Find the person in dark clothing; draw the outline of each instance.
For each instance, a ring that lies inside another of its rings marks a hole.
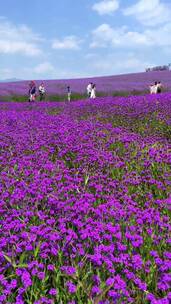
[[[30,81],[32,82],[29,84],[29,102],[35,101],[36,95],[36,85],[34,81]]]
[[[70,103],[71,99],[71,91],[70,86],[67,86],[67,94],[68,100]]]
[[[157,85],[157,93],[161,94],[160,93],[162,92],[162,86],[161,82],[158,82]]]

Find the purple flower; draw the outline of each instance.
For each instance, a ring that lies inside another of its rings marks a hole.
[[[74,284],[70,281],[69,280],[66,284],[67,287],[70,294],[71,292],[71,294],[75,293],[77,288],[75,284]]]
[[[17,286],[17,280],[15,279],[13,279],[10,284],[11,289],[15,289]]]
[[[29,271],[28,273],[25,269],[24,272],[22,274],[21,278],[24,288],[27,288],[31,286],[32,284],[31,275],[30,277]]]
[[[101,293],[101,289],[97,286],[93,286],[91,290],[92,294],[93,295],[100,294]]]
[[[47,267],[48,270],[50,271],[54,271],[55,270],[55,266],[53,264],[49,264]]]
[[[151,304],[164,304],[170,301],[169,291],[171,279],[170,275],[171,257],[169,247],[171,240],[169,232],[171,228],[169,215],[170,207],[170,192],[171,188],[170,173],[171,154],[170,148],[171,106],[171,93],[152,96],[130,96],[126,98],[100,97],[93,102],[81,100],[71,104],[46,102],[39,104],[0,102],[0,161],[1,165],[0,180],[0,262],[1,300],[6,304],[10,301],[21,303],[29,299],[38,282],[45,285],[36,301],[40,304],[50,304],[55,302],[55,297],[60,301],[71,301],[81,295],[86,303],[104,290],[108,290],[101,302],[106,303],[135,303],[141,294],[150,298],[145,300]],[[131,87],[137,88],[152,78],[148,73],[139,85],[135,75],[130,76],[132,83]],[[113,89],[112,77],[102,83],[98,80],[98,89],[103,91],[105,84]],[[61,291],[57,293],[59,287],[54,278],[61,275],[60,284],[66,288],[66,300]],[[86,81],[74,80],[75,89],[82,90]],[[62,92],[63,80],[59,89],[53,81],[53,90]],[[13,92],[19,88],[11,84],[6,88]],[[125,75],[123,87],[129,81]],[[24,92],[27,82],[21,83]],[[50,90],[51,83],[47,81]]]
[[[57,290],[53,288],[51,290],[50,288],[49,294],[53,296],[56,296],[57,294]]]
[[[106,285],[109,286],[114,284],[115,280],[115,279],[111,277],[112,278],[108,278],[106,281]]]
[[[63,266],[62,265],[61,270],[67,274],[68,275],[74,275],[76,272],[76,268],[71,266]]]
[[[43,272],[39,272],[38,271],[37,276],[40,280],[44,280],[45,278],[45,273]]]

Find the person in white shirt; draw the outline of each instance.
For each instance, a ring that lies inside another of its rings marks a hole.
[[[150,90],[150,94],[155,94],[156,92],[156,88],[153,84],[149,86]]]
[[[94,84],[90,83],[89,83],[87,87],[87,96],[90,97],[91,96],[92,86]]]
[[[71,100],[71,90],[70,86],[67,86],[67,98],[70,103]]]
[[[92,86],[92,88],[90,98],[93,99],[97,98],[96,97],[96,87],[94,83]]]
[[[157,82],[153,83],[155,84],[150,85],[150,94],[157,94],[157,88],[158,90],[157,86]]]
[[[41,83],[41,85],[39,87],[39,91],[40,101],[44,100],[45,96],[45,88],[43,83]]]

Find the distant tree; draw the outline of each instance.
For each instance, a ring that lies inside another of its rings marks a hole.
[[[167,64],[169,65],[157,66],[150,68],[146,68],[145,72],[146,70],[146,72],[155,71],[163,71],[170,70],[171,64],[171,63]]]

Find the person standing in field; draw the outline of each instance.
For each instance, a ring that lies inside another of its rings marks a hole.
[[[39,87],[39,93],[40,101],[44,100],[45,98],[45,91],[46,93],[45,88],[43,83],[43,81]]]
[[[90,83],[89,83],[87,87],[87,95],[90,99],[92,89],[92,85],[94,84]]]
[[[159,83],[158,81],[157,86],[157,93],[159,93],[159,95],[162,91],[162,87],[163,87],[160,81]]]
[[[70,86],[67,86],[67,98],[70,103],[71,100],[71,91]]]
[[[157,94],[157,82],[153,83],[155,84],[150,85],[150,94]]]
[[[154,93],[155,89],[154,84],[151,84],[149,87],[150,91],[150,94],[154,94],[155,92]]]
[[[34,81],[31,81],[29,85],[29,102],[34,102],[36,98],[36,85]]]
[[[30,95],[32,84],[32,82],[29,83],[29,86],[28,97],[29,95],[28,99],[29,103],[31,100]]]
[[[90,97],[91,99],[95,99],[96,97],[96,85],[94,84],[93,83]]]

